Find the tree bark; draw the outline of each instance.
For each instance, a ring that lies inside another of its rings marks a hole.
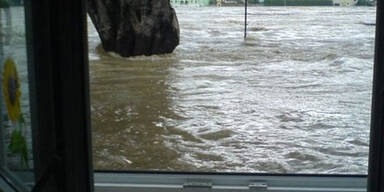
[[[88,13],[98,32],[105,51],[112,51],[117,53],[124,57],[142,55],[151,55],[156,54],[171,53],[179,43],[180,38],[179,25],[175,11],[171,6],[169,0],[88,0]]]

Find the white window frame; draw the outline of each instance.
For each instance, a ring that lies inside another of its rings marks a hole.
[[[277,175],[269,174],[198,174],[192,173],[188,174],[170,173],[151,173],[103,172],[95,172],[95,192],[179,192],[183,191],[194,192],[208,191],[217,192],[243,192],[247,191],[256,192],[366,192],[367,177],[363,175],[350,176],[344,175],[287,175],[281,174]]]

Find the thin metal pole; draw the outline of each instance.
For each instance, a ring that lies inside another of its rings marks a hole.
[[[244,31],[244,39],[246,39],[247,35],[247,12],[248,0],[245,0],[245,16]]]

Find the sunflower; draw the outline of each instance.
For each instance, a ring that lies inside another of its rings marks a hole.
[[[15,63],[11,58],[7,58],[5,62],[3,74],[3,92],[7,109],[9,118],[10,118],[13,123],[15,123],[20,120],[21,114],[20,105],[20,101],[21,95],[19,79]]]

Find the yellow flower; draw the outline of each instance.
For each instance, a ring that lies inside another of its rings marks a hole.
[[[20,103],[21,94],[20,87],[19,79],[15,63],[11,58],[7,58],[5,62],[3,74],[3,90],[4,98],[6,105],[9,117],[13,123],[19,121],[21,116]]]

